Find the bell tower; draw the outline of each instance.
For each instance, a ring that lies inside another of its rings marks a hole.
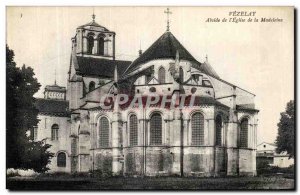
[[[84,25],[79,26],[76,30],[76,34],[72,39],[72,48],[76,50],[76,55],[80,56],[100,58],[110,59],[114,60],[115,58],[115,32],[111,31],[95,22],[95,18],[96,18],[95,14],[92,15],[92,20],[91,22]]]

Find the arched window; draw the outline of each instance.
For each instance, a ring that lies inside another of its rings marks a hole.
[[[58,140],[58,134],[59,126],[57,124],[53,124],[55,125],[52,125],[51,130],[51,140]]]
[[[89,92],[94,90],[95,88],[95,82],[93,81],[92,80],[89,84]]]
[[[244,148],[248,147],[248,120],[249,119],[246,118],[242,119],[242,120],[240,124],[240,147],[246,147]]]
[[[60,167],[66,167],[66,154],[64,152],[60,152],[59,154],[58,152],[57,159],[57,166]]]
[[[104,38],[102,37],[101,36],[98,40],[98,54],[100,55],[104,55]]]
[[[179,79],[181,83],[184,81],[184,73],[182,67],[180,67],[179,72]]]
[[[161,145],[162,143],[162,118],[160,114],[156,113],[152,115],[150,121],[150,145]]]
[[[88,41],[87,48],[87,52],[88,54],[92,54],[93,52],[94,43],[94,39],[93,36],[89,35],[91,36],[88,36],[88,40],[86,41]]]
[[[109,147],[109,122],[107,118],[106,117],[102,117],[100,120],[99,127],[99,146],[102,147]]]
[[[158,75],[158,79],[159,83],[165,83],[165,70],[162,66],[159,70]]]
[[[129,124],[130,138],[130,142],[129,144],[130,146],[134,146],[138,145],[138,127],[137,116],[135,115],[131,115],[129,119]]]
[[[216,144],[217,146],[221,146],[222,144],[222,117],[219,115],[217,115],[215,123],[216,129]]]
[[[204,145],[204,117],[201,113],[197,112],[198,113],[193,114],[191,119],[192,131],[192,145]]]

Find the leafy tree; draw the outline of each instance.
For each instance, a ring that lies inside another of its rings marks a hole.
[[[37,117],[38,111],[35,107],[35,99],[33,96],[39,89],[41,85],[40,85],[35,77],[33,69],[24,65],[21,68],[17,67],[14,61],[14,52],[6,46],[6,107],[6,132],[7,168],[19,168],[23,169],[30,168],[36,171],[45,171],[49,159],[53,156],[47,150],[50,146],[41,142],[36,142],[30,141],[26,134],[28,130],[37,125],[38,121]],[[36,150],[40,151],[38,156]],[[45,167],[43,169],[39,166]]]
[[[279,153],[283,152],[287,152],[290,158],[294,158],[295,154],[294,145],[295,147],[295,126],[294,107],[294,101],[292,100],[288,102],[286,107],[286,111],[281,113],[281,116],[280,121],[278,124],[278,133],[276,141],[277,149],[276,147],[276,152]]]

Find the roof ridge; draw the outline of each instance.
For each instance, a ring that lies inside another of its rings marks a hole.
[[[125,74],[133,71],[140,65],[149,61],[157,59],[162,59],[171,58],[175,59],[176,55],[177,50],[178,51],[180,56],[180,59],[187,60],[199,63],[191,54],[179,41],[170,31],[166,31],[168,32],[163,33],[151,46],[136,59],[131,63],[127,69],[126,68]]]

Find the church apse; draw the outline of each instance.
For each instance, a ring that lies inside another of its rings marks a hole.
[[[206,55],[206,62],[199,62],[179,41],[171,31],[169,23],[165,32],[147,49],[133,61],[115,60],[115,32],[111,31],[95,22],[95,15],[92,22],[78,27],[73,41],[66,100],[69,126],[64,127],[70,132],[68,142],[70,171],[75,172],[101,171],[110,173],[114,175],[133,176],[197,176],[252,175],[256,175],[255,160],[255,144],[257,128],[257,115],[258,111],[255,107],[253,94],[230,83],[222,80],[210,64]],[[166,10],[168,17],[171,12]]]

